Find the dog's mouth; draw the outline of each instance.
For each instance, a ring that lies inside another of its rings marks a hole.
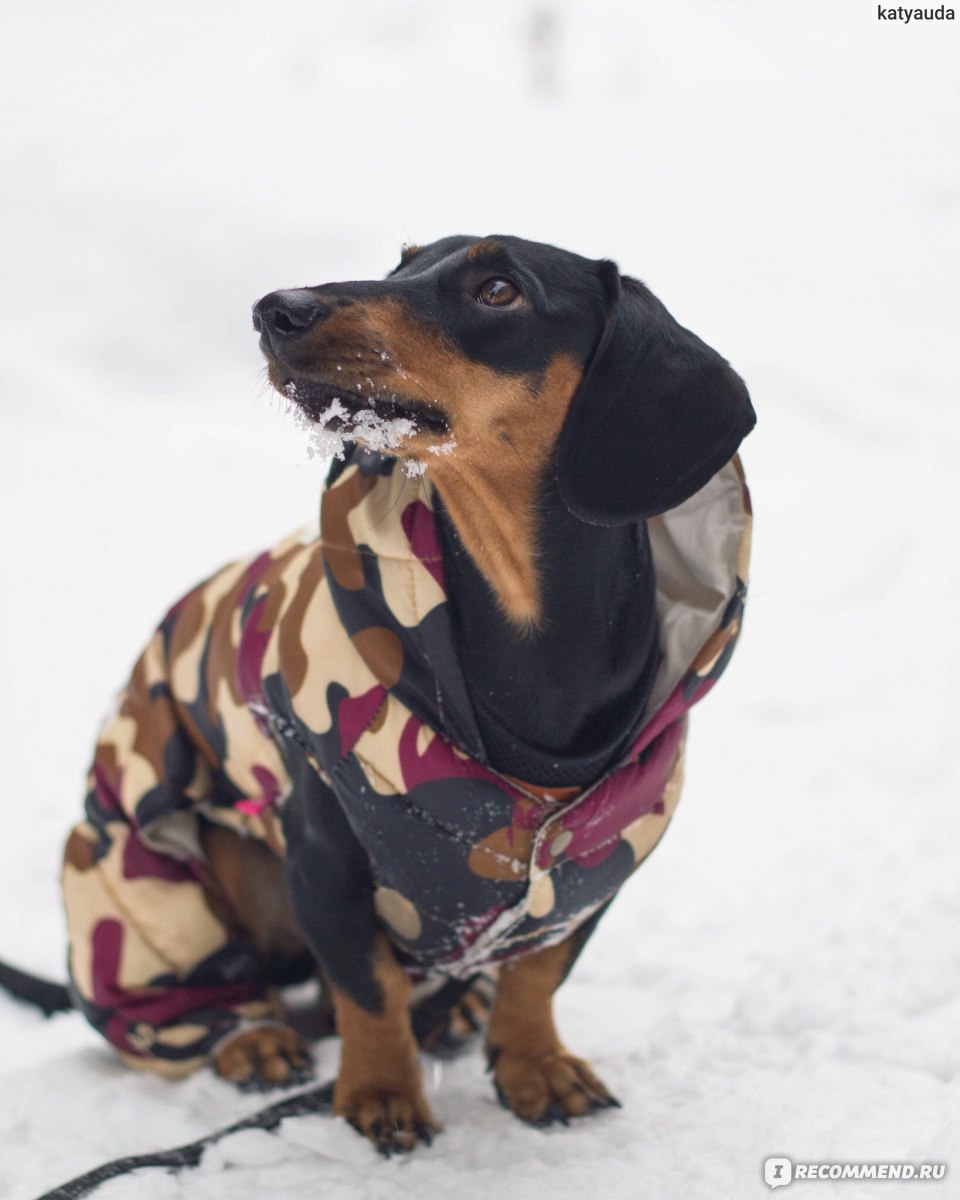
[[[411,433],[416,432],[442,437],[450,433],[449,422],[441,410],[424,402],[403,396],[395,392],[379,391],[371,393],[357,386],[337,385],[301,377],[293,377],[284,381],[281,391],[294,402],[310,421],[334,430],[346,429],[357,424],[369,425],[372,418],[384,423],[406,423]]]
[[[395,456],[408,457],[411,452],[416,455],[424,449],[435,455],[448,453],[454,446],[450,425],[444,413],[436,406],[378,387],[367,379],[367,387],[342,381],[335,384],[294,375],[282,381],[278,389],[290,400],[310,429],[311,437],[309,452],[312,456],[344,458],[346,442],[354,441],[371,450]],[[424,447],[424,434],[428,444]]]

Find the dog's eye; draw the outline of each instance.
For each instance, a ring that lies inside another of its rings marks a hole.
[[[480,288],[476,299],[484,305],[494,307],[505,307],[512,306],[522,301],[523,297],[519,289],[511,280],[503,278],[494,278],[486,281]]]

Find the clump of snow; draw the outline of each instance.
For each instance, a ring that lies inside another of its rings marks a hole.
[[[412,418],[398,417],[388,419],[381,416],[373,408],[357,413],[353,418],[350,432],[370,449],[380,451],[398,450],[404,439],[413,435],[418,431],[418,426]]]
[[[297,403],[298,397],[296,383],[291,380],[282,391],[290,399],[294,418],[309,430],[308,456],[313,457],[343,459],[347,442],[360,441],[367,449],[383,452],[393,452],[400,448],[404,440],[418,432],[417,421],[406,417],[385,417],[376,411],[374,398],[369,399],[370,408],[356,412],[349,410],[340,397],[334,397],[315,420],[304,413]],[[330,427],[333,421],[339,422],[335,427]]]

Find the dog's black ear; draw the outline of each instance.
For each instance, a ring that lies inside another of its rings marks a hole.
[[[653,517],[674,507],[699,490],[732,457],[757,420],[744,383],[723,358],[675,320],[645,286],[632,278],[620,276],[615,264],[605,261],[600,267],[609,305],[604,331],[573,400],[558,442],[557,477],[561,497],[571,512],[589,524],[612,525]]]

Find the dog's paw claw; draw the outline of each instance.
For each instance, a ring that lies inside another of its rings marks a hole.
[[[570,1118],[556,1102],[551,1102],[543,1114],[535,1118],[522,1118],[528,1124],[536,1128],[546,1129],[555,1124],[560,1124],[566,1126],[570,1124]]]
[[[379,1154],[387,1158],[409,1152],[419,1144],[432,1145],[433,1136],[442,1128],[433,1118],[425,1101],[420,1094],[403,1095],[387,1090],[370,1089],[356,1092],[347,1099],[338,1099],[335,1105],[335,1112],[344,1118],[359,1133],[369,1139]]]

